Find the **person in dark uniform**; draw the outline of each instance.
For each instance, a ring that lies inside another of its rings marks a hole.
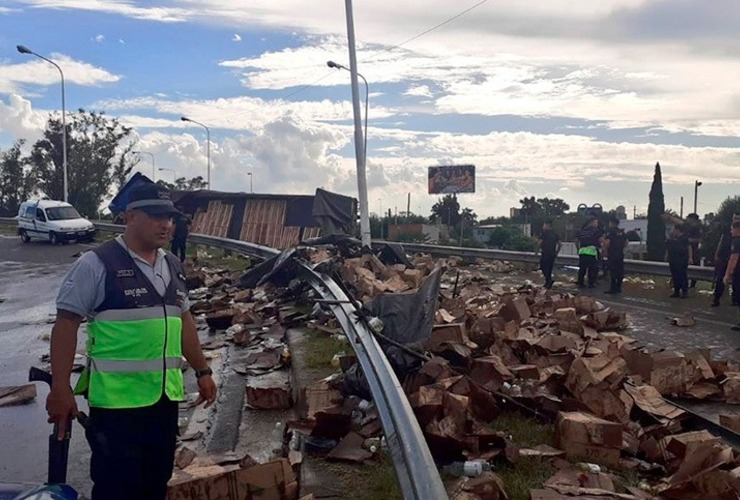
[[[688,266],[692,259],[692,249],[689,241],[685,233],[685,228],[681,225],[677,224],[673,227],[670,238],[666,242],[666,259],[669,265],[673,283],[673,294],[669,297],[674,298],[680,297],[686,298],[688,293]]]
[[[559,237],[552,228],[551,220],[543,222],[542,231],[539,237],[538,242],[537,250],[540,254],[540,268],[545,279],[545,288],[551,288],[554,282],[552,278],[553,267],[557,256],[561,248],[561,245]]]
[[[192,222],[190,218],[187,214],[181,212],[175,219],[172,241],[171,242],[171,252],[180,259],[180,262],[184,262],[186,257],[187,241],[189,234],[189,228]]]
[[[711,305],[713,307],[718,307],[725,290],[724,276],[726,271],[731,253],[732,236],[731,231],[723,231],[721,237],[714,255],[714,263],[715,273],[714,280],[713,299]]]
[[[577,284],[579,288],[585,287],[584,278],[588,276],[588,284],[589,288],[594,288],[598,273],[598,257],[601,246],[602,234],[596,217],[591,217],[578,234],[576,244],[577,244],[579,259],[579,267]]]
[[[726,272],[723,280],[725,285],[732,283],[733,291],[734,303],[740,307],[740,225],[740,221],[733,221],[731,232],[732,238],[731,249],[731,253]],[[740,331],[740,323],[730,328],[734,331]]]
[[[610,288],[604,293],[611,294],[618,294],[622,292],[622,284],[624,277],[624,249],[627,243],[626,237],[623,230],[619,229],[619,220],[615,218],[609,219],[609,229],[604,239],[605,252],[610,276]]]
[[[692,213],[687,215],[684,225],[685,229],[685,236],[687,237],[692,248],[692,259],[689,264],[696,265],[700,265],[700,254],[699,249],[701,241],[703,237],[703,226],[697,213]],[[696,280],[691,280],[689,287],[694,289],[696,286]]]

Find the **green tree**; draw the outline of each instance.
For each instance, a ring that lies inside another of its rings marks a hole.
[[[493,230],[488,242],[491,247],[504,250],[521,251],[533,251],[535,248],[536,241],[532,238],[526,236],[522,233],[521,229],[515,226],[502,226]]]
[[[68,189],[70,203],[76,207],[82,214],[89,215],[96,213],[103,200],[108,194],[113,183],[114,161],[120,150],[120,145],[130,136],[131,128],[123,126],[116,118],[107,118],[104,113],[90,112],[81,109],[77,112],[68,114],[67,121]],[[33,145],[29,162],[39,179],[39,189],[50,198],[59,200],[63,198],[62,125],[58,116],[54,115],[48,119],[43,138]]]
[[[653,182],[649,195],[647,238],[647,254],[648,260],[655,261],[663,261],[665,254],[665,223],[662,217],[665,212],[665,205],[662,184],[662,176],[660,164],[656,162]]]
[[[542,213],[542,207],[537,201],[534,196],[529,197],[525,197],[519,201],[521,205],[520,212],[523,217],[527,220],[539,215]]]
[[[129,160],[131,151],[137,146],[136,142],[131,141],[123,149],[113,167],[112,174],[113,187],[115,192],[120,191],[126,183],[133,169],[139,162],[138,158],[135,160]]]
[[[176,178],[174,190],[192,191],[206,189],[207,183],[202,176],[198,176],[188,179],[184,178],[186,177]]]
[[[570,205],[562,199],[558,198],[551,199],[546,197],[537,199],[536,202],[540,207],[542,214],[547,217],[557,217],[563,215],[570,209]]]
[[[24,143],[23,140],[17,142],[8,150],[0,153],[0,215],[9,216],[13,216],[17,214],[21,203],[36,194],[36,188],[38,181],[31,171],[26,166],[27,160],[22,157],[21,149]]]
[[[439,223],[454,227],[458,225],[460,220],[460,206],[455,194],[447,194],[432,206],[430,220],[434,223]]]

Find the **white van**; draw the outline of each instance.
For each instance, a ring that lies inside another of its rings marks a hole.
[[[96,231],[94,225],[88,220],[82,217],[73,206],[66,202],[49,200],[30,200],[22,203],[19,207],[17,232],[23,242],[28,243],[33,237],[48,240],[52,245],[72,240],[81,241],[93,241]]]

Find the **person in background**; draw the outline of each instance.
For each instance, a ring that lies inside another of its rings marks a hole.
[[[726,288],[724,281],[724,276],[727,268],[731,253],[732,235],[731,237],[731,226],[729,231],[723,231],[716,249],[713,260],[715,270],[713,296],[711,306],[716,307],[720,306],[720,302]]]
[[[734,303],[740,307],[740,292],[737,291],[740,290],[740,220],[737,220],[732,223],[731,232],[732,237],[731,252],[727,268],[723,280],[725,285],[732,283]],[[730,328],[734,331],[740,331],[740,323]]]
[[[599,228],[598,219],[595,217],[590,217],[588,221],[577,235],[576,244],[578,249],[579,261],[579,267],[577,284],[579,288],[585,288],[584,278],[588,276],[588,284],[589,288],[594,288],[598,273],[598,257],[601,245],[602,237],[602,232]]]
[[[556,232],[552,229],[552,225],[551,221],[543,221],[542,231],[538,239],[538,243],[536,253],[540,252],[540,268],[545,279],[545,288],[550,289],[554,282],[552,278],[553,267],[557,256],[561,248],[561,243],[559,237]]]
[[[673,228],[670,237],[666,242],[666,259],[669,265],[673,283],[673,294],[669,297],[674,298],[680,297],[686,299],[688,292],[688,266],[692,259],[692,249],[688,239],[685,233],[685,229],[682,225],[676,224]]]
[[[189,235],[189,228],[192,222],[189,216],[182,211],[181,207],[177,207],[181,214],[175,218],[174,228],[171,243],[171,252],[179,258],[180,262],[184,262],[186,258],[187,243],[187,239]]]
[[[624,231],[619,228],[619,220],[612,217],[609,221],[609,229],[604,239],[604,251],[606,255],[610,278],[610,288],[604,293],[611,294],[618,294],[622,292],[622,284],[624,277],[624,248],[626,247],[627,241]]]
[[[703,235],[703,226],[697,213],[691,213],[687,215],[684,225],[685,229],[685,235],[688,239],[692,249],[692,259],[689,264],[696,265],[700,265],[700,254],[699,250]],[[696,286],[696,280],[691,280],[689,287],[694,289]]]

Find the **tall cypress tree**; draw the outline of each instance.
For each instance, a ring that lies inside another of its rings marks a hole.
[[[648,215],[647,238],[647,250],[648,260],[655,261],[663,261],[665,254],[665,223],[662,217],[665,211],[665,205],[662,184],[662,176],[660,164],[656,162],[654,177],[649,196]]]

